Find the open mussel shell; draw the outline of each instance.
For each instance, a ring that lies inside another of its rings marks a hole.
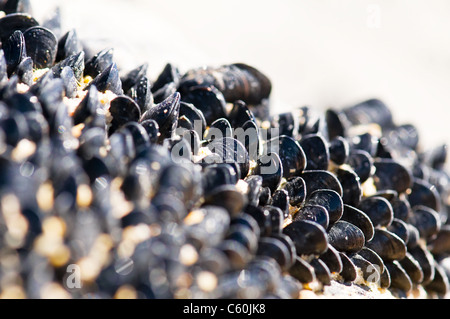
[[[387,227],[391,224],[394,217],[393,212],[392,206],[389,201],[382,197],[378,196],[369,197],[363,198],[358,206],[358,208],[367,214],[372,222],[374,226],[385,226]]]
[[[300,176],[305,180],[307,190],[307,194],[310,194],[317,190],[328,189],[334,190],[336,192],[341,196],[343,195],[343,189],[341,184],[337,178],[334,174],[328,171],[322,170],[314,170],[312,171],[303,171]]]
[[[0,19],[0,39],[2,43],[6,42],[6,41],[16,30],[20,30],[22,32],[32,27],[38,26],[38,22],[34,18],[28,14],[22,13],[12,13],[8,14]]]
[[[213,153],[218,154],[224,163],[236,163],[239,165],[241,177],[242,179],[247,176],[250,168],[248,153],[242,143],[235,139],[230,137],[223,137],[225,138],[215,139],[207,145],[208,149]]]
[[[325,229],[321,226],[315,222],[306,220],[300,221],[295,221],[288,225],[283,229],[283,233],[289,236],[293,240],[298,254],[300,255],[305,254],[305,255],[312,254],[320,254],[327,250],[327,239]]]
[[[266,154],[274,152],[278,154],[280,158],[283,168],[283,177],[287,178],[298,175],[303,172],[306,166],[306,157],[304,152],[298,142],[288,136],[284,136],[282,135],[277,137],[273,138],[266,142],[264,149]]]
[[[366,243],[367,247],[375,251],[384,261],[388,261],[399,260],[405,257],[406,251],[406,247],[405,242],[396,235],[388,230],[376,228],[374,234],[373,239]]]
[[[357,252],[361,250],[364,245],[365,241],[364,233],[356,226],[346,221],[340,220],[334,224],[328,231],[327,237],[330,244],[339,251],[344,252]]]
[[[320,135],[316,134],[312,134],[303,136],[299,143],[303,150],[307,159],[306,164],[306,170],[327,170],[330,158],[328,142]]]
[[[397,191],[398,193],[402,193],[406,191],[410,186],[412,181],[410,172],[402,165],[395,161],[391,159],[375,159],[374,162],[375,169],[374,178],[374,183],[378,190],[389,189]]]
[[[54,65],[56,59],[57,49],[58,42],[56,37],[53,32],[48,29],[39,26],[35,26],[28,29],[23,33],[26,45],[26,49],[27,55],[31,57],[33,61],[34,67],[38,69],[48,68]]]

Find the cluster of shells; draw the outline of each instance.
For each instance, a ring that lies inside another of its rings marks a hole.
[[[154,81],[149,80],[146,63],[124,74],[115,64],[111,47],[92,54],[73,30],[62,33],[58,15],[40,24],[30,15],[28,1],[1,1],[0,8],[6,13],[0,20],[0,258],[0,298],[295,298],[323,293],[334,282],[364,286],[370,290],[402,297],[444,297],[449,289],[450,263],[450,231],[447,215],[450,204],[450,176],[444,169],[447,153],[446,145],[424,151],[420,149],[418,132],[412,124],[396,125],[389,109],[382,101],[374,99],[341,110],[301,107],[277,115],[270,105],[271,82],[263,73],[245,63],[193,69],[183,73],[169,63]]]

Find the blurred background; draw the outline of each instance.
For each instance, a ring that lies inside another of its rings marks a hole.
[[[308,105],[322,109],[331,107],[342,108],[373,97],[381,99],[392,109],[395,122],[399,124],[411,123],[419,127],[421,147],[427,148],[444,143],[450,144],[450,1],[444,0],[423,1],[419,0],[280,0],[276,1],[254,0],[192,0],[188,1],[158,0],[32,0],[35,17],[40,21],[50,15],[56,5],[61,8],[64,30],[75,28],[80,38],[86,40],[98,51],[107,47],[113,47],[116,60],[123,70],[129,70],[145,62],[149,62],[149,74],[154,80],[168,61],[174,64],[183,72],[192,67],[240,62],[247,63],[261,70],[272,80],[273,88],[272,99],[273,113],[278,113],[293,107]]]

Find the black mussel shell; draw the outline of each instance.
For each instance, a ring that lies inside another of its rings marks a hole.
[[[85,90],[91,86],[94,85],[97,87],[98,91],[105,93],[108,90],[112,92],[117,95],[122,95],[123,93],[122,86],[119,75],[119,72],[115,63],[112,64],[90,82],[90,83],[85,89]]]
[[[255,117],[253,113],[249,108],[245,102],[240,100],[237,100],[233,102],[233,106],[229,112],[228,117],[233,128],[236,128],[241,127],[248,121],[255,121]]]
[[[439,231],[436,235],[436,237],[429,241],[428,244],[428,249],[435,255],[442,254],[446,254],[450,253],[450,225],[446,224],[442,225]]]
[[[234,240],[240,243],[247,248],[250,254],[255,254],[257,249],[259,249],[258,237],[256,235],[252,230],[247,227],[243,225],[232,225],[228,230],[226,237],[227,240]]]
[[[80,41],[79,41],[77,33],[75,29],[72,29],[67,32],[59,39],[58,44],[57,50],[56,61],[60,61],[72,55],[76,55],[77,54],[83,50],[83,48]]]
[[[290,178],[283,186],[283,187],[287,192],[289,196],[289,204],[292,206],[298,206],[302,205],[305,201],[306,197],[306,184],[303,178],[296,176],[297,177]]]
[[[315,222],[319,224],[325,229],[327,229],[329,225],[329,218],[327,209],[325,207],[318,205],[306,204],[297,211],[293,217],[294,222],[295,221],[300,220],[310,220]]]
[[[410,278],[407,273],[396,259],[392,261],[389,261],[385,263],[386,266],[389,272],[391,280],[391,283],[390,288],[393,289],[398,289],[404,293],[408,293],[412,288],[412,283]]]
[[[112,134],[123,125],[131,121],[138,122],[141,116],[139,107],[132,99],[127,96],[123,95],[124,96],[119,96],[115,98],[111,101],[109,111],[111,115],[112,119],[111,124],[109,131],[110,136]]]
[[[343,110],[343,112],[351,123],[355,125],[364,124],[369,124],[374,123],[378,124],[382,127],[388,128],[393,126],[393,121],[391,112],[387,105],[380,100],[376,99],[370,99]]]
[[[192,123],[194,128],[201,137],[205,131],[206,127],[206,121],[202,112],[196,108],[193,104],[182,101],[180,103],[180,108],[179,115],[180,117],[184,116]]]
[[[357,277],[357,268],[355,264],[353,262],[345,253],[339,251],[339,255],[341,259],[343,267],[342,268],[342,272],[341,270],[340,274],[346,282],[353,282]]]
[[[350,154],[354,151],[363,151],[367,152],[370,156],[374,156],[376,154],[378,147],[379,143],[377,138],[374,137],[371,133],[367,132],[361,134],[353,136],[349,138],[348,138],[350,146]]]
[[[327,265],[327,266],[331,272],[339,273],[342,271],[343,267],[342,261],[339,253],[332,245],[328,244],[328,249],[323,253],[318,257]]]
[[[344,203],[353,206],[358,206],[361,200],[362,196],[362,189],[359,177],[352,169],[348,168],[344,169],[345,168],[338,168],[336,172],[336,176],[341,184],[343,190],[343,194],[342,198]]]
[[[172,137],[174,134],[177,126],[179,114],[180,104],[180,94],[176,92],[162,102],[154,106],[145,112],[142,116],[140,120],[142,122],[146,120],[151,119],[155,120],[158,124],[160,133],[159,142],[162,142],[164,139]]]
[[[121,77],[122,87],[125,93],[126,92],[127,92],[140,81],[143,77],[147,77],[148,67],[148,63],[145,63],[130,71],[123,76]],[[150,91],[151,87],[151,86],[147,87]]]
[[[430,282],[434,278],[435,274],[434,259],[433,255],[426,249],[425,249],[419,245],[414,246],[416,247],[408,247],[408,251],[411,255],[419,264],[423,272],[423,277],[422,284],[425,285]]]
[[[169,83],[173,83],[177,86],[178,86],[181,76],[179,71],[177,67],[170,63],[167,63],[162,71],[159,75],[157,79],[153,82],[152,92],[155,92],[159,90]]]
[[[344,252],[357,252],[361,250],[364,245],[365,241],[364,233],[356,226],[348,222],[340,220],[335,223],[328,231],[328,241],[333,247],[339,251]]]
[[[7,15],[0,19],[0,39],[2,43],[5,43],[8,38],[17,30],[19,30],[22,32],[32,27],[38,26],[38,22],[34,18],[28,14],[20,13],[13,13]]]
[[[361,184],[365,182],[371,176],[373,172],[372,167],[373,169],[373,159],[371,155],[367,151],[361,150],[353,150],[347,159],[347,162],[353,170],[358,176]]]
[[[409,227],[409,224],[408,224],[402,220],[397,218],[393,218],[391,224],[386,229],[395,234],[399,237],[406,243],[408,244],[410,235]]]
[[[321,259],[315,258],[310,261],[310,265],[314,268],[314,271],[319,282],[320,282],[324,285],[331,285],[331,275],[330,271],[328,267]]]
[[[284,135],[288,136],[293,137],[293,133],[295,128],[295,125],[294,116],[292,112],[284,112],[286,113],[282,113],[274,115],[270,118],[271,126],[279,130],[279,134],[277,135]]]
[[[423,278],[423,272],[420,265],[409,252],[407,252],[404,258],[398,261],[410,278],[413,284],[419,284],[422,282]]]
[[[394,218],[397,218],[406,222],[411,213],[411,207],[409,201],[405,199],[400,198],[396,196],[394,198],[390,199],[388,199],[392,206]]]
[[[6,14],[19,13],[32,13],[32,8],[31,4],[29,0],[5,0],[7,1],[2,1],[2,8],[1,8]]]
[[[60,77],[63,81],[65,90],[65,96],[69,98],[75,98],[77,94],[78,86],[77,81],[74,74],[72,69],[68,66],[65,66],[60,75]]]
[[[328,171],[319,170],[317,171],[305,171],[300,175],[305,181],[307,190],[307,194],[310,194],[317,190],[326,189],[330,189],[336,191],[341,197],[343,194],[343,189],[340,182],[334,174]]]
[[[428,182],[424,180],[418,179],[414,179],[411,187],[411,191],[408,195],[408,200],[412,208],[416,205],[423,205],[428,207],[436,211],[440,211],[440,197],[438,192],[435,186]]]
[[[114,49],[110,48],[102,50],[96,54],[91,58],[85,62],[85,66],[84,73],[85,76],[91,76],[93,79],[106,70],[110,65],[114,63],[114,58],[113,60],[114,53]]]
[[[257,125],[253,120],[246,121],[241,127],[235,128],[233,132],[236,139],[240,141],[245,147],[249,155],[250,160],[256,161],[260,153],[260,145],[259,130]]]
[[[204,137],[205,140],[212,140],[216,138],[233,137],[233,130],[229,121],[225,118],[220,118],[211,123],[211,124],[205,132]]]
[[[294,243],[296,248],[297,254],[301,255],[304,254],[306,255],[311,254],[320,254],[327,250],[327,238],[325,230],[323,227],[312,221],[304,220],[302,221],[295,221],[288,225],[283,229],[283,233],[287,235],[292,239]]]
[[[99,100],[98,91],[95,86],[91,86],[86,95],[76,108],[72,117],[75,125],[82,123],[90,116],[94,116],[97,111],[97,109],[101,107],[101,104]]]
[[[247,198],[233,185],[225,185],[216,187],[213,191],[209,192],[205,199],[205,204],[218,206],[223,207],[227,210],[232,217],[236,216],[241,213],[243,209],[247,203]]]
[[[368,215],[374,226],[384,226],[388,227],[392,222],[393,218],[393,211],[392,206],[389,201],[382,197],[378,196],[369,197],[363,198],[358,206],[358,208]]]
[[[261,187],[261,190],[259,198],[259,204],[263,206],[269,204],[272,194],[270,188],[266,187]]]
[[[249,204],[254,206],[258,206],[259,204],[259,199],[262,187],[262,177],[260,176],[255,175],[251,175],[245,178],[245,182],[247,183],[248,187],[247,195]],[[232,167],[227,164],[223,164],[226,165],[231,169],[231,168]]]
[[[263,180],[262,186],[270,189],[272,193],[280,186],[283,175],[283,167],[279,155],[276,153],[268,153],[268,154],[260,156],[257,161],[257,164],[252,173],[257,175],[262,176]]]
[[[327,131],[329,140],[333,140],[335,138],[339,136],[343,137],[347,137],[347,130],[351,124],[343,113],[337,111],[333,109],[327,109],[325,113],[325,118],[327,125]]]
[[[399,237],[393,233],[387,230],[383,229],[375,229],[373,239],[366,243],[367,247],[375,251],[384,261],[388,261],[399,260],[405,257],[406,251],[406,246],[403,240]]]
[[[303,150],[306,156],[307,162],[305,170],[327,170],[330,158],[329,151],[329,147],[327,142],[323,136],[314,134],[316,135],[309,135],[303,136],[299,143]]]
[[[13,33],[3,45],[4,56],[6,60],[8,77],[15,71],[18,66],[27,55],[26,47],[25,43],[25,39],[22,32],[18,30]]]
[[[395,161],[391,159],[374,159],[374,165],[376,169],[374,175],[374,183],[378,190],[389,189],[397,191],[397,193],[402,193],[406,191],[410,186],[412,181],[410,172],[402,165]]]
[[[35,26],[28,29],[23,33],[26,45],[26,49],[27,55],[31,57],[33,61],[34,67],[38,69],[48,68],[54,65],[56,59],[57,49],[58,42],[56,37],[53,32],[48,29],[39,26]]]
[[[224,163],[236,163],[239,165],[241,176],[240,174],[242,180],[248,175],[249,169],[249,160],[248,153],[242,143],[235,139],[230,137],[225,137],[221,139],[216,139],[211,142],[207,146],[211,152],[219,155]]]
[[[214,87],[191,87],[189,91],[182,95],[182,101],[192,104],[203,113],[207,125],[211,125],[214,121],[220,118],[226,118],[226,103],[224,98],[221,92]]]
[[[330,160],[334,162],[335,164],[340,165],[344,164],[347,160],[349,153],[350,147],[348,142],[344,137],[340,136],[335,136],[329,143],[329,150]]]
[[[371,249],[367,247],[363,247],[358,253],[358,255],[359,255],[368,261],[375,266],[377,266],[377,270],[378,270],[380,274],[384,272],[385,266],[384,268],[384,263],[382,259],[376,252]]]
[[[294,176],[298,176],[302,172],[303,172],[306,166],[306,157],[304,152],[298,142],[292,138],[288,136],[281,136],[270,139],[265,145],[265,152],[266,154],[274,152],[278,154],[282,163],[283,169],[283,177],[288,178]]]
[[[273,217],[276,217],[276,209],[273,209],[273,207],[264,207],[257,206],[247,205],[244,210],[244,214],[251,216],[258,224],[260,231],[260,236],[270,236],[272,233],[272,226],[274,221]]]
[[[420,240],[420,234],[418,229],[413,225],[409,223],[405,223],[408,231],[408,241],[406,242],[407,244],[408,249],[410,249],[418,245]]]
[[[283,213],[284,218],[287,218],[289,215],[289,207],[290,197],[286,189],[280,189],[278,190],[277,190],[273,193],[272,198],[271,205],[280,208]]]
[[[448,146],[447,144],[443,144],[432,148],[432,149],[421,154],[420,153],[421,162],[422,162],[431,167],[437,170],[444,170],[448,157]]]
[[[19,79],[19,82],[23,83],[29,86],[33,85],[33,62],[31,58],[30,57],[26,57],[20,62],[15,71],[16,72],[12,73],[17,75]]]
[[[240,177],[236,175],[235,170],[228,164],[224,163],[215,164],[209,165],[203,169],[203,186],[206,193],[213,190],[217,187],[223,185],[235,185]]]
[[[315,280],[316,278],[315,272],[313,267],[306,261],[297,255],[294,263],[289,270],[289,274],[298,280],[302,283],[306,284],[311,282]]]
[[[298,134],[302,135],[302,136],[310,134],[320,134],[325,137],[328,137],[326,123],[324,114],[321,113],[309,106],[301,106],[296,113],[298,120]]]
[[[144,151],[149,147],[150,143],[150,139],[148,134],[144,127],[140,124],[135,121],[129,121],[120,127],[121,130],[126,130],[130,132],[133,139],[134,144],[136,151],[137,154]]]
[[[353,224],[363,231],[365,238],[366,242],[371,240],[374,235],[374,227],[369,217],[364,212],[357,208],[346,204],[344,204],[344,208],[341,220],[349,222]]]
[[[153,96],[150,89],[151,85],[148,78],[144,76],[129,90],[128,95],[139,105],[142,114],[146,112],[154,103]]]
[[[275,259],[282,269],[289,269],[292,265],[292,257],[291,253],[285,243],[279,239],[274,237],[261,237],[258,243],[258,249],[255,255],[262,256],[266,256]]]
[[[54,65],[51,69],[53,73],[54,77],[60,77],[60,75],[65,66],[69,66],[72,70],[77,81],[81,83],[85,66],[84,61],[85,54],[83,50],[77,54],[69,56],[63,60]]]
[[[243,88],[239,95],[235,95],[232,93],[237,93],[237,90],[229,90],[230,94],[224,93],[227,101],[231,101],[242,100],[249,104],[257,105],[261,103],[264,99],[268,98],[271,92],[272,86],[270,80],[261,72],[255,68],[246,64],[242,63],[236,63],[229,66],[232,70],[231,72],[239,76],[241,80],[244,84],[241,88]]]
[[[154,103],[160,103],[167,98],[177,92],[177,87],[175,83],[171,82],[165,85],[160,89],[154,92],[152,92]]]
[[[324,207],[327,211],[329,216],[329,225],[332,225],[342,217],[344,206],[341,196],[335,191],[330,189],[319,189],[314,191],[308,195],[307,204],[319,205]]]
[[[425,290],[428,292],[434,292],[441,296],[445,296],[448,292],[450,286],[448,277],[446,273],[445,274],[445,269],[439,264],[436,261],[434,265],[435,269],[435,274],[433,280],[425,285],[424,286]]]
[[[350,258],[354,264],[361,270],[363,277],[364,280],[371,283],[377,283],[379,282],[381,278],[381,274],[377,265],[372,264],[372,263],[360,255],[360,254],[357,253],[352,255],[351,256]]]
[[[154,120],[153,119],[149,119],[141,122],[140,123],[144,128],[149,136],[150,142],[154,144],[158,142],[160,136],[159,127],[158,123]]]
[[[419,205],[413,207],[413,212],[408,220],[409,223],[416,227],[419,231],[420,237],[427,239],[438,233],[441,226],[440,218],[438,213],[432,209],[426,206]]]
[[[248,228],[259,238],[261,233],[261,229],[256,219],[252,216],[244,212],[239,214],[236,217],[232,218],[230,222],[230,226],[236,224],[243,225]]]

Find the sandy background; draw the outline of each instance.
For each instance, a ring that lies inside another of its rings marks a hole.
[[[115,57],[123,69],[131,69],[144,62],[149,62],[151,76],[156,77],[167,62],[172,62],[182,70],[206,64],[218,65],[235,62],[249,63],[266,73],[272,79],[274,112],[280,112],[294,106],[309,105],[324,109],[328,107],[341,108],[375,96],[383,100],[392,108],[396,123],[413,123],[420,129],[422,146],[429,147],[450,142],[450,1],[444,0],[423,1],[415,0],[281,0],[277,1],[235,0],[217,1],[195,0],[186,1],[164,0],[32,0],[35,15],[38,19],[49,14],[56,3],[62,8],[64,29],[76,28],[80,37],[97,45],[99,50],[112,45],[115,49]]]

